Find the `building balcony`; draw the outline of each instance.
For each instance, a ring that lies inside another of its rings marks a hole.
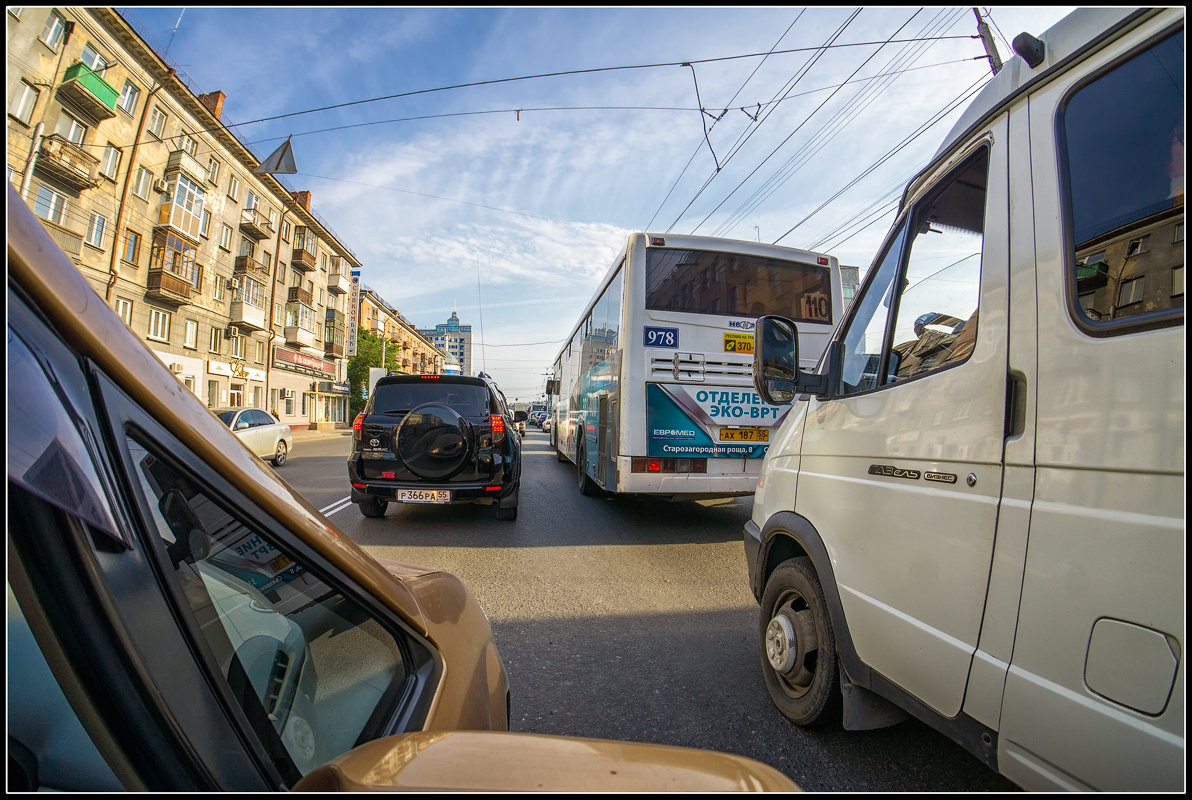
[[[58,134],[52,134],[41,139],[37,168],[61,181],[76,190],[95,188],[99,183],[98,171],[100,160]]]
[[[170,152],[166,166],[165,173],[167,181],[171,181],[174,176],[180,172],[184,174],[195,186],[203,186],[207,175],[207,170],[200,162],[189,153],[182,149],[178,149]]]
[[[241,211],[240,229],[245,235],[257,241],[268,237],[273,234],[272,224],[267,216],[258,208],[246,208]]]
[[[267,314],[265,309],[243,300],[233,300],[230,307],[230,322],[234,325],[247,329],[261,331],[266,330],[267,324]]]
[[[328,359],[340,358],[345,355],[345,347],[343,341],[333,341],[329,340],[325,342],[324,357]]]
[[[76,260],[80,259],[84,237],[74,232],[45,220],[41,220],[42,226],[59,247],[69,256]]]
[[[294,303],[299,303],[308,307],[313,308],[314,305],[311,293],[299,287],[289,287],[287,298],[287,302]]]
[[[343,312],[330,308],[326,309],[325,324],[328,328],[344,328],[346,324],[346,316]]]
[[[76,62],[66,70],[63,83],[58,86],[58,93],[78,107],[98,122],[116,117],[115,110],[119,92],[102,78],[99,73],[80,61]]]
[[[1097,289],[1106,285],[1108,281],[1108,264],[1104,261],[1099,261],[1082,265],[1078,264],[1075,271],[1078,291],[1085,292]]]
[[[291,261],[291,267],[303,271],[311,271],[317,268],[317,238],[312,230],[305,226],[297,226],[294,230],[293,247]]]
[[[268,283],[270,276],[270,271],[269,266],[258,261],[252,256],[242,255],[235,258],[234,263],[233,276],[246,275],[262,282]]]
[[[315,338],[314,332],[297,325],[285,326],[284,332],[285,340],[288,345],[306,348],[311,348],[314,346]]]
[[[198,292],[194,285],[201,285],[202,273],[202,266],[195,265],[197,276],[193,283],[186,277],[164,268],[150,266],[147,277],[147,295],[163,302],[178,306],[189,304]]]
[[[346,263],[341,268],[336,265],[338,258],[333,258],[331,268],[329,272],[327,284],[327,292],[334,294],[346,294],[350,291],[351,285]]]

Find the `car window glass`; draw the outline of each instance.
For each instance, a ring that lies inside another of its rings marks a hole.
[[[85,426],[74,419],[60,400],[52,382],[32,352],[9,327],[7,338],[8,385],[20,387],[20,391],[10,392],[8,398],[8,416],[7,467],[9,479],[59,508],[76,515],[113,538],[121,540],[93,460],[85,443],[93,440]]]
[[[1182,30],[1093,80],[1073,93],[1061,115],[1070,209],[1068,221],[1075,253],[1071,262],[1078,301],[1075,308],[1087,321],[1104,322],[1183,308],[1185,136],[1184,129],[1185,101],[1184,34]]]
[[[888,382],[896,383],[963,360],[972,352],[976,337],[988,152],[983,148],[941,185],[941,189],[926,198],[915,210],[916,232],[909,245],[905,275],[898,301],[893,337],[894,345],[888,368]]]
[[[400,643],[363,608],[328,585],[316,573],[228,509],[179,466],[160,456],[152,447],[129,436],[128,445],[139,485],[147,502],[147,513],[163,542],[170,566],[222,678],[267,750],[278,760],[283,774],[306,771],[383,732],[372,719],[380,707],[391,708],[408,674]]]
[[[273,424],[273,420],[264,412],[259,410],[252,410],[251,413],[254,426],[261,426]]]
[[[487,389],[481,385],[428,380],[424,382],[381,384],[377,385],[374,409],[375,413],[403,413],[424,404],[433,402],[446,404],[464,416],[479,416],[488,413]]]
[[[872,389],[877,386],[879,363],[891,305],[891,291],[898,267],[906,232],[906,225],[893,237],[884,257],[874,268],[876,274],[856,301],[856,309],[843,336],[843,366],[837,393],[845,395]]]

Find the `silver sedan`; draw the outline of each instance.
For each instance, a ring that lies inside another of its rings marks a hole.
[[[283,465],[293,447],[293,438],[289,426],[279,422],[273,415],[261,409],[249,408],[212,408],[211,411],[257,456],[271,461],[274,466],[279,467]]]

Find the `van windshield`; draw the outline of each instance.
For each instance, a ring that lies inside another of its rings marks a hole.
[[[434,381],[414,383],[379,384],[375,387],[374,413],[389,414],[404,413],[424,404],[435,402],[449,406],[462,416],[482,416],[489,413],[487,389],[483,386],[471,384],[462,384]]]

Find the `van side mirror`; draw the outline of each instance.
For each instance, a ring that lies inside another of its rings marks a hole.
[[[780,405],[790,402],[796,394],[808,393],[825,396],[828,382],[824,376],[802,371],[798,365],[798,332],[795,323],[787,317],[768,315],[758,319],[756,325],[756,342],[753,367],[754,387],[764,401],[772,405]]]
[[[523,422],[527,421],[528,417],[528,412],[519,410],[514,412],[513,418],[515,422]]]

